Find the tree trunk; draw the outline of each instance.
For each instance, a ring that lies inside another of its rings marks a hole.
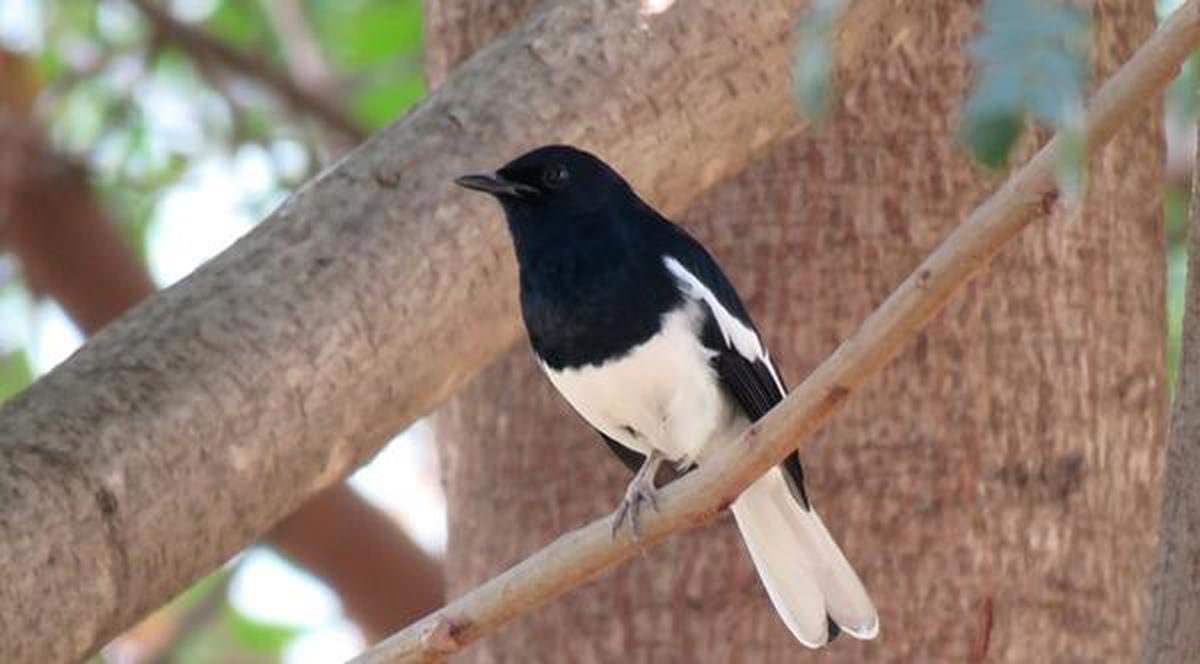
[[[1162,240],[1158,201],[1162,154],[1155,111],[1105,148],[1091,169],[1087,202],[1078,224],[1059,219],[1031,228],[891,369],[868,387],[805,452],[812,497],[876,599],[882,614],[882,635],[873,643],[840,639],[825,654],[834,661],[1128,661],[1137,653],[1158,495],[1164,389]],[[917,25],[894,42],[886,59],[842,95],[825,127],[776,146],[742,174],[712,190],[679,219],[715,252],[744,295],[777,361],[794,383],[821,360],[995,184],[955,145],[955,122],[972,73],[963,46],[977,23],[971,5],[945,0],[916,5]],[[451,596],[469,589],[569,528],[614,508],[629,475],[537,372],[523,347],[486,371],[439,413],[436,424],[444,455],[450,514],[447,572]],[[730,521],[683,536],[472,649],[467,661],[543,661],[567,653],[576,662],[792,661],[802,650],[774,615]],[[497,34],[513,15],[461,0],[432,3],[428,36],[432,73],[463,56],[470,36]],[[1097,76],[1109,73],[1154,27],[1153,7],[1130,0],[1106,0],[1095,5],[1094,50]]]
[[[1200,651],[1200,546],[1200,450],[1200,168],[1193,167],[1189,221],[1189,255],[1188,278],[1178,390],[1172,407],[1164,491],[1156,565],[1153,578],[1151,607],[1146,634],[1145,661],[1149,664],[1184,664],[1194,661]]]

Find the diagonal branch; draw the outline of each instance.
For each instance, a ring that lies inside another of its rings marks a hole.
[[[237,49],[203,30],[179,21],[152,0],[129,0],[146,18],[160,37],[176,45],[196,60],[216,62],[232,73],[259,81],[295,110],[311,115],[356,143],[366,138],[368,132],[331,98],[300,84],[286,73],[276,68],[263,59]]]
[[[296,82],[307,89],[324,97],[333,97],[337,95],[339,86],[325,57],[318,39],[307,17],[305,8],[300,0],[259,0],[284,51],[288,71]],[[358,141],[351,137],[326,135],[326,140],[320,142],[325,152],[339,157],[351,149]]]
[[[82,330],[90,335],[154,293],[154,283],[102,205],[85,168],[52,151],[42,130],[20,113],[6,113],[4,100],[0,100],[0,250],[9,250],[18,261],[26,284],[33,293],[55,298]],[[444,599],[440,564],[417,547],[387,514],[374,507],[344,483],[319,494],[273,528],[268,539],[285,554],[331,585],[343,602],[347,612],[372,642],[439,606]],[[380,587],[404,590],[380,593]],[[0,75],[0,86],[12,82]]]
[[[745,433],[738,442],[720,451],[709,463],[662,490],[660,511],[643,517],[643,546],[649,546],[669,535],[706,523],[722,512],[751,483],[782,460],[822,426],[864,382],[880,370],[913,340],[955,292],[981,271],[996,254],[1026,226],[1050,213],[1059,197],[1054,172],[1062,142],[1056,137],[978,208],[937,248],[847,340],[774,410]],[[638,554],[641,549],[624,530],[616,540],[610,539],[610,520],[606,517],[562,537],[504,573],[354,659],[355,664],[438,661]],[[1191,0],[1177,11],[1094,96],[1086,120],[1087,143],[1094,154],[1149,100],[1161,92],[1200,40],[1200,0]]]
[[[318,39],[307,17],[305,8],[300,0],[259,0],[273,28],[284,52],[288,69],[293,79],[307,88],[327,95],[335,93],[335,81]]]

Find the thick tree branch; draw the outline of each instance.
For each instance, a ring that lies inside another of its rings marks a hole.
[[[101,205],[83,167],[69,161],[49,148],[40,129],[24,118],[0,112],[0,249],[10,249],[20,262],[24,278],[31,291],[55,298],[80,328],[90,335],[154,293],[154,284]],[[274,528],[269,540],[286,554],[331,585],[371,642],[438,607],[444,599],[440,564],[420,550],[388,516],[343,484],[318,494]]]
[[[262,59],[233,47],[203,30],[179,21],[152,0],[128,0],[145,16],[159,36],[180,48],[201,62],[210,61],[217,63],[234,74],[259,81],[295,110],[301,111],[318,119],[357,144],[366,138],[367,131],[330,97],[302,85],[287,74]]]
[[[294,195],[255,230],[208,264],[100,331],[82,350],[0,409],[0,605],[22,609],[0,612],[0,661],[74,661],[249,543],[313,494],[345,475],[397,431],[427,413],[518,338],[514,270],[506,235],[493,207],[452,187],[453,176],[502,161],[537,144],[559,141],[581,144],[612,159],[668,213],[678,212],[704,188],[738,170],[763,146],[798,129],[791,96],[789,33],[800,0],[690,1],[651,15],[629,0],[600,0],[584,3],[553,3],[460,67],[446,83],[403,118]],[[907,5],[899,0],[856,0],[838,37],[837,71],[857,72],[900,25]]]
[[[1058,197],[1054,174],[1061,143],[1056,137],[990,197],[915,270],[863,324],[783,402],[733,444],[717,453],[707,465],[667,486],[660,496],[661,509],[642,518],[643,540],[639,547],[624,530],[616,540],[610,537],[610,518],[603,518],[562,537],[499,576],[387,640],[353,661],[357,664],[436,661],[597,576],[669,535],[706,523],[722,513],[738,494],[818,430],[866,380],[878,372],[914,339],[950,298],[986,265],[1018,232],[1053,209]],[[1119,127],[1168,84],[1192,50],[1200,46],[1200,0],[1192,0],[1178,10],[1095,95],[1086,118],[1087,141],[1093,154],[1111,139]]]
[[[1200,650],[1200,545],[1200,167],[1200,158],[1193,161],[1189,222],[1189,264],[1178,387],[1172,409],[1167,452],[1162,512],[1160,522],[1156,564],[1152,579],[1151,609],[1144,642],[1144,661],[1148,664],[1188,663],[1194,661]],[[1200,151],[1200,139],[1195,148]]]

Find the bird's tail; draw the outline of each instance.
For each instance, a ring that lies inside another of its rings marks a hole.
[[[837,634],[837,628],[859,639],[872,639],[878,634],[879,624],[877,612],[860,579],[828,532],[815,510],[805,508],[787,484],[787,479],[778,466],[749,487],[732,505],[732,510],[760,577],[777,612],[796,638],[809,647],[820,647]]]

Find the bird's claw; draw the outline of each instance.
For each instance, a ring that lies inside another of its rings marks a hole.
[[[614,515],[611,534],[615,538],[626,518],[628,516],[634,540],[640,543],[641,537],[640,515],[643,503],[649,503],[652,509],[658,511],[658,505],[657,490],[654,486],[652,481],[645,481],[639,477],[630,483]]]

